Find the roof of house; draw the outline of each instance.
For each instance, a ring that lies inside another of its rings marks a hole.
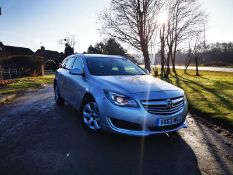
[[[59,59],[64,57],[64,54],[62,53],[58,53],[60,52],[48,50],[38,49],[35,53],[36,56],[46,57],[44,58],[49,59]]]
[[[64,54],[62,53],[56,52],[58,51],[45,50],[43,46],[34,53],[31,49],[22,47],[9,46],[5,45],[0,41],[0,46],[3,47],[3,52],[0,52],[0,57],[6,58],[10,56],[36,56],[43,57],[43,58],[48,60],[50,59],[60,61],[62,61],[64,57]]]
[[[10,55],[33,55],[34,53],[31,49],[22,47],[8,46],[4,46],[7,51]]]
[[[0,46],[3,47],[5,53],[9,54],[10,55],[33,55],[34,53],[31,49],[22,47],[11,46],[5,45],[1,42],[0,41]]]

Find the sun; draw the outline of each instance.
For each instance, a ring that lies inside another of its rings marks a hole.
[[[161,25],[166,23],[168,19],[168,14],[165,12],[161,12],[158,16],[158,23]]]

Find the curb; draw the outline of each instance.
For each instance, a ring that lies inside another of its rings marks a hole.
[[[8,95],[0,95],[0,104],[6,102],[6,101],[10,101],[14,99],[16,96],[16,94],[10,94]]]

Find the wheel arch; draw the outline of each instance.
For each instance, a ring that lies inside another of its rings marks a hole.
[[[54,88],[57,82],[56,78],[55,80],[54,78],[53,84]]]
[[[96,101],[94,97],[90,92],[86,92],[83,97],[82,100],[80,107],[81,110],[83,107],[83,102],[87,99],[92,99]]]

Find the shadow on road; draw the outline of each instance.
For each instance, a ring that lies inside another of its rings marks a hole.
[[[217,167],[214,168],[219,168],[220,171],[224,174],[232,174],[232,169],[231,171],[232,166],[231,162],[233,161],[233,158],[230,152],[228,152],[229,148],[226,148],[226,144],[223,142],[218,142],[222,140],[221,136],[216,134],[217,133],[211,134],[199,123],[199,122],[194,119],[195,122],[201,135],[205,138],[205,141],[207,146],[208,154],[209,152],[214,159],[217,164]],[[226,152],[229,154],[227,159],[229,160],[226,163],[226,158],[223,158],[221,151]],[[219,147],[220,145],[221,149]]]
[[[31,169],[34,175],[36,172],[60,174],[109,174],[113,175],[116,174],[138,175],[145,174],[185,174],[189,171],[189,174],[200,174],[196,156],[191,148],[182,138],[179,134],[175,134],[169,137],[165,134],[161,135],[152,136],[144,138],[140,137],[132,137],[107,133],[93,134],[88,132],[83,126],[77,112],[71,107],[67,105],[63,107],[57,107],[53,108],[56,112],[52,114],[57,115],[56,120],[48,124],[45,132],[39,135],[40,142],[38,146],[33,144],[31,148],[27,150],[26,159],[21,163],[28,165]]]
[[[0,143],[0,170],[1,174],[72,174],[82,174],[89,175],[93,174],[110,175],[118,174],[123,175],[161,174],[200,174],[197,159],[192,149],[182,138],[178,133],[169,137],[165,134],[152,136],[144,138],[140,137],[132,137],[107,133],[94,134],[90,133],[84,128],[78,115],[78,112],[68,105],[59,107],[54,102],[52,93],[48,91],[47,95],[43,94],[43,100],[35,102],[35,97],[31,103],[28,99],[28,107],[32,102],[31,108],[24,108],[15,113],[10,113],[8,117],[6,111],[4,118],[4,125],[8,125],[7,129],[1,134]],[[18,108],[16,103],[13,108]],[[5,109],[10,109],[10,106]]]

